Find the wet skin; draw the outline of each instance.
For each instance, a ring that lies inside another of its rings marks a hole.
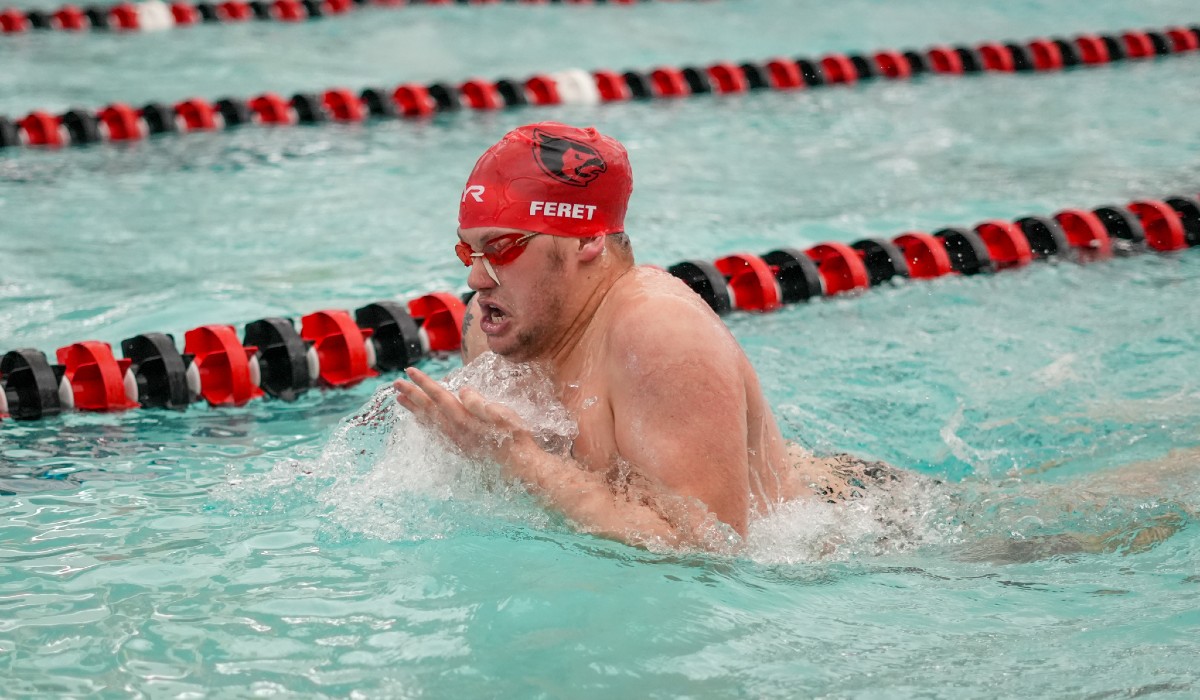
[[[467,282],[477,293],[470,306],[471,320],[464,338],[467,362],[486,348],[516,362],[538,362],[546,368],[563,403],[578,422],[579,434],[569,455],[544,452],[514,413],[467,388],[455,395],[415,368],[396,384],[400,404],[444,435],[463,455],[492,462],[587,531],[637,544],[708,546],[732,533],[744,537],[749,520],[777,502],[811,492],[788,465],[788,449],[763,396],[753,368],[721,320],[691,290],[665,272],[633,266],[632,255],[618,243],[606,238],[568,239],[542,235],[528,240],[528,249],[515,262],[494,268],[499,283],[490,277],[481,262],[474,262]],[[481,228],[460,231],[460,238],[477,250],[511,229]]]

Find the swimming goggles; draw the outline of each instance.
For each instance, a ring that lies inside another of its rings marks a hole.
[[[526,249],[527,242],[540,233],[512,233],[496,237],[486,243],[482,252],[474,252],[470,245],[462,240],[454,246],[459,259],[465,266],[470,267],[476,259],[482,260],[485,269],[491,278],[498,284],[500,283],[492,266],[502,266],[512,263],[521,256]]]

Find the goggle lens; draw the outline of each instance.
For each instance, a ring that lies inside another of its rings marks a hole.
[[[493,265],[498,266],[509,264],[521,256],[525,250],[528,240],[539,234],[535,233],[527,234],[512,233],[499,236],[489,241],[482,252],[476,254],[466,242],[461,241],[455,245],[455,250],[458,257],[464,265],[470,267],[476,258],[482,257]]]

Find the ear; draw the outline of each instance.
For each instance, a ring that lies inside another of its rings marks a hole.
[[[595,236],[593,237],[578,239],[579,251],[579,260],[583,263],[588,263],[593,261],[605,251],[605,237],[601,236]]]

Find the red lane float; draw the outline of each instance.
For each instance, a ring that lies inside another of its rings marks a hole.
[[[994,42],[981,44],[978,48],[986,70],[1001,72],[1015,72],[1015,64],[1011,50],[1005,45]]]
[[[822,57],[819,64],[827,84],[837,84],[841,83],[852,84],[858,81],[858,72],[850,58],[843,54],[832,54]]]
[[[359,122],[365,120],[366,112],[362,100],[348,90],[339,88],[326,91],[322,97],[323,105],[335,121],[350,122]]]
[[[1200,50],[1200,32],[1180,27],[1175,27],[1167,30],[1166,34],[1171,43],[1172,50],[1177,53],[1187,52]]]
[[[1042,71],[1053,71],[1062,69],[1064,65],[1064,60],[1062,48],[1057,42],[1045,39],[1038,39],[1030,42],[1029,46],[1035,70]]]
[[[278,94],[267,92],[252,99],[246,104],[258,122],[262,124],[275,124],[288,125],[296,123],[296,115],[290,104]]]
[[[559,94],[556,81],[547,76],[541,75],[535,75],[527,80],[524,85],[532,104],[539,105],[555,105],[561,103],[561,98]]]
[[[1082,252],[1089,253],[1099,256],[1109,256],[1112,251],[1112,242],[1105,227],[1098,217],[1093,212],[1077,209],[1067,209],[1056,214],[1054,218],[1062,228],[1071,246]]]
[[[417,321],[420,326],[422,337],[430,352],[450,352],[457,351],[461,343],[461,332],[466,305],[456,296],[446,293],[434,293],[412,300],[408,305],[408,310],[413,319]]]
[[[87,24],[87,18],[84,12],[78,7],[71,5],[65,5],[51,16],[56,28],[65,31],[80,31],[84,29]]]
[[[262,397],[265,393],[258,387],[257,362],[253,362],[258,348],[242,346],[233,325],[208,325],[186,331],[184,352],[194,356],[194,364],[199,372],[201,390],[200,394],[211,406],[241,406],[253,399]]]
[[[302,3],[297,0],[276,0],[271,6],[271,16],[279,21],[288,22],[300,22],[309,19],[308,12]]]
[[[212,104],[204,100],[193,98],[176,104],[174,109],[181,121],[182,128],[187,131],[212,130],[218,128],[217,119],[219,115]]]
[[[742,310],[763,312],[777,310],[782,304],[780,286],[771,267],[760,257],[744,253],[739,253],[717,259],[714,264],[720,273],[726,278],[733,306]]]
[[[1149,35],[1143,31],[1126,31],[1121,36],[1121,40],[1124,46],[1126,57],[1131,59],[1153,57],[1155,53],[1154,45]]]
[[[435,104],[426,87],[421,85],[412,84],[398,86],[393,93],[393,100],[402,115],[409,117],[425,117],[433,114],[435,110]]]
[[[884,50],[874,54],[873,58],[881,74],[890,79],[906,79],[912,77],[912,67],[910,61],[903,53],[892,50]]]
[[[379,374],[372,367],[368,357],[367,339],[371,334],[370,329],[360,329],[348,312],[341,310],[325,310],[306,315],[301,320],[302,325],[300,337],[313,343],[319,359],[319,378],[324,385],[332,387],[348,387]]]
[[[74,407],[79,410],[103,412],[127,410],[138,407],[136,384],[128,373],[131,360],[115,358],[110,345],[99,341],[84,341],[57,349],[56,356],[58,361],[65,369],[65,377],[72,390]]]
[[[97,116],[101,126],[104,130],[103,136],[109,141],[118,141],[137,140],[145,137],[145,128],[137,111],[127,105],[118,103],[107,106],[98,112]]]
[[[220,20],[226,22],[241,22],[249,20],[253,17],[253,11],[247,2],[240,0],[226,0],[217,5],[217,14]]]
[[[744,72],[737,66],[731,63],[719,63],[711,66],[707,69],[707,73],[712,83],[715,92],[723,94],[746,92],[749,88]]]
[[[958,52],[954,48],[943,46],[938,46],[930,49],[927,54],[930,64],[930,68],[934,73],[957,75],[963,74],[964,70],[962,59]]]
[[[592,72],[602,101],[609,102],[630,100],[632,96],[630,89],[623,76],[617,72],[605,70]]]
[[[663,97],[682,97],[690,94],[691,92],[681,70],[673,67],[662,67],[650,72],[650,82],[656,96]]]
[[[466,100],[468,106],[473,109],[486,111],[499,109],[505,106],[504,101],[499,93],[495,84],[481,79],[474,79],[465,82],[458,87]]]
[[[949,256],[941,242],[932,235],[922,232],[908,232],[893,239],[893,241],[901,251],[909,268],[911,277],[915,279],[930,279],[954,273]]]
[[[1082,63],[1092,65],[1106,63],[1110,61],[1110,55],[1108,48],[1103,39],[1095,35],[1088,34],[1077,37],[1075,41]]]
[[[815,262],[822,277],[826,294],[831,295],[870,287],[869,278],[865,265],[856,251],[846,244],[834,242],[827,242],[808,249],[804,253]]]
[[[1015,223],[997,220],[990,220],[977,225],[974,230],[982,239],[987,247],[992,260],[998,268],[1017,267],[1029,264],[1033,259],[1033,254],[1029,243],[1024,234]]]
[[[177,26],[189,26],[198,23],[200,20],[199,13],[195,6],[184,2],[176,2],[170,5],[170,10],[174,21]]]
[[[1171,251],[1183,249],[1187,246],[1183,225],[1176,211],[1164,202],[1156,200],[1144,200],[1131,203],[1127,208],[1137,216],[1144,230],[1147,244],[1152,248],[1159,251]]]
[[[774,59],[767,62],[765,66],[770,86],[777,90],[791,90],[805,88],[806,84],[802,73],[795,61],[784,59]]]
[[[14,8],[9,8],[0,12],[0,32],[7,33],[24,33],[30,29],[30,23],[25,14]]]
[[[59,118],[44,112],[33,112],[18,122],[18,126],[24,136],[27,143],[34,146],[62,146],[65,141]]]
[[[109,25],[114,28],[127,31],[135,31],[140,28],[139,21],[139,14],[137,9],[133,4],[124,3],[112,7],[109,11]]]

